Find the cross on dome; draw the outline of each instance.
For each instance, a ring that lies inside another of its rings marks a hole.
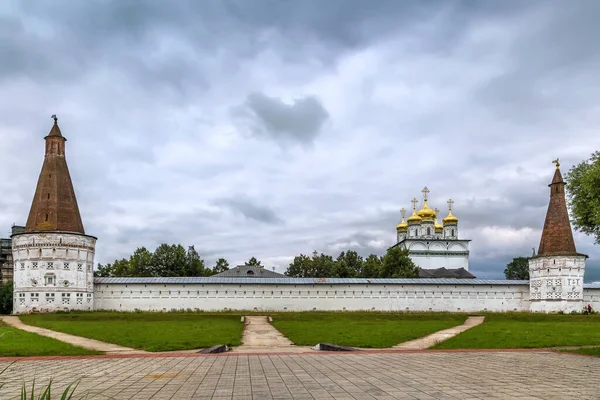
[[[449,211],[452,211],[452,209],[454,202],[452,199],[449,199],[447,202],[449,209]]]
[[[431,191],[426,187],[424,187],[422,191],[424,200],[426,202],[428,199],[428,193]]]
[[[415,198],[414,197],[412,201],[411,201],[413,205],[413,210],[417,210],[416,209],[418,203],[418,200]]]
[[[406,211],[404,208],[404,206],[400,211],[403,219],[404,219]]]

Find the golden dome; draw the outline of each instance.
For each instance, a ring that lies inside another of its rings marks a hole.
[[[397,225],[396,229],[399,231],[404,231],[408,229],[408,225],[403,218],[400,224]]]
[[[449,215],[444,218],[443,219],[443,223],[444,225],[451,224],[456,224],[458,223],[458,219],[457,217],[453,215],[451,210],[449,210]]]
[[[408,223],[419,223],[423,220],[422,219],[413,209],[413,213],[407,220]]]
[[[423,208],[417,212],[417,215],[423,219],[424,220],[432,220],[436,218],[436,214],[434,210],[428,207],[427,200],[426,201],[425,199]]]

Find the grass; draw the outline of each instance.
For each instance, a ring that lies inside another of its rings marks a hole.
[[[563,346],[600,345],[600,315],[575,315],[520,313],[491,313],[486,315],[486,319],[484,323],[433,347],[435,349],[496,349],[519,348],[541,348]]]
[[[355,312],[333,313],[323,312],[308,312],[304,313],[284,313],[272,314],[274,326],[297,345],[313,345],[324,342],[348,346],[367,348],[385,348],[394,346],[403,342],[425,336],[436,331],[462,324],[466,318],[466,314],[442,313],[401,313]]]
[[[564,350],[564,352],[589,355],[600,357],[600,347],[595,347],[591,348],[584,348],[569,350]]]
[[[44,356],[67,355],[79,355],[102,354],[101,352],[91,351],[65,343],[53,339],[17,329],[0,322],[0,356]]]
[[[27,324],[120,345],[153,352],[158,351],[184,350],[209,347],[218,344],[224,344],[235,346],[240,344],[243,327],[239,315],[208,313],[154,313],[150,312],[134,313],[106,312],[72,312],[70,313],[38,314],[23,315],[19,318]]]

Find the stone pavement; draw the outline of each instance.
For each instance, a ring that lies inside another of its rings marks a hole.
[[[168,399],[356,399],[567,399],[600,399],[600,358],[537,351],[503,352],[453,352],[415,351],[401,352],[388,350],[379,352],[246,355],[205,355],[155,356],[151,355],[97,356],[15,361],[0,378],[6,384],[0,391],[0,399],[17,399],[22,380],[26,379],[29,384],[35,376],[37,387],[52,378],[55,384],[54,393],[76,379],[82,379],[74,398],[155,400]],[[0,359],[0,370],[10,363]]]
[[[402,343],[392,347],[395,349],[417,350],[422,349],[426,349],[455,336],[484,322],[484,316],[472,316],[467,318],[464,324],[436,332],[425,337]]]
[[[232,350],[233,353],[254,353],[258,352],[262,353],[273,352],[279,353],[298,352],[311,352],[315,351],[311,347],[301,346],[296,346],[286,337],[273,326],[269,322],[267,316],[244,316],[245,323],[241,346],[234,347]]]
[[[24,324],[17,316],[0,316],[0,319],[4,322],[18,329],[48,337],[77,346],[90,350],[105,352],[108,354],[137,354],[146,353],[145,351],[121,346],[96,340],[73,335],[33,326]]]

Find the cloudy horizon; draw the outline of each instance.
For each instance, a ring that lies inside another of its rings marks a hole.
[[[209,267],[222,256],[235,266],[253,257],[283,273],[295,255],[321,252],[335,256],[345,250],[381,254],[394,243],[402,206],[408,210],[425,185],[430,189],[430,205],[446,216],[448,199],[452,197],[462,239],[471,239],[469,268],[478,278],[502,278],[504,268],[513,257],[528,256],[539,245],[554,167],[551,161],[559,157],[563,173],[600,148],[598,90],[600,85],[599,2],[590,1],[473,2],[469,1],[272,1],[137,2],[123,1],[14,1],[0,3],[0,150],[0,237],[8,236],[12,223],[25,225],[43,159],[45,136],[50,130],[54,113],[67,140],[67,159],[86,233],[98,237],[96,263],[106,263],[129,255],[139,246],[154,250],[161,242],[195,246]],[[600,281],[600,249],[591,237],[574,232],[578,252],[588,254],[586,281]]]

